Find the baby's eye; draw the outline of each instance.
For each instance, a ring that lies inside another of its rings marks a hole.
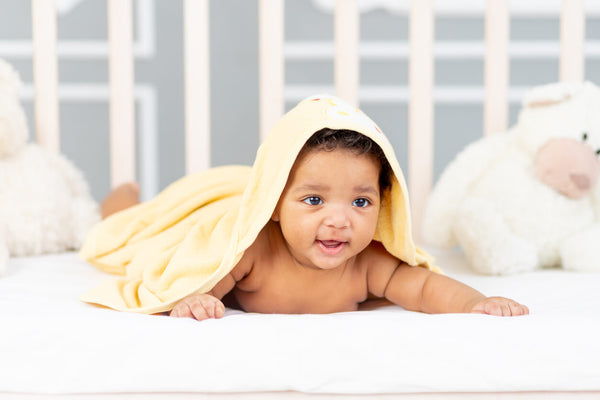
[[[369,205],[369,200],[364,198],[359,198],[353,201],[353,205],[360,208],[363,208]]]
[[[304,203],[315,206],[317,205],[321,205],[323,203],[321,198],[317,196],[310,196],[303,200]]]

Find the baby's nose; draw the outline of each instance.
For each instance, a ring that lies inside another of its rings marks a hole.
[[[341,207],[334,207],[329,213],[325,221],[325,224],[330,227],[340,229],[349,227],[350,222],[347,211]]]
[[[580,190],[588,190],[590,187],[590,180],[588,176],[584,174],[570,174],[570,178],[576,185]]]

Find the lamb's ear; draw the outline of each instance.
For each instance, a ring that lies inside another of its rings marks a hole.
[[[523,107],[533,108],[546,107],[568,101],[582,88],[582,84],[575,82],[559,82],[535,87],[526,93],[523,100]]]
[[[16,96],[21,88],[22,84],[19,73],[17,71],[13,66],[4,60],[0,58],[0,91],[8,94],[12,96]]]

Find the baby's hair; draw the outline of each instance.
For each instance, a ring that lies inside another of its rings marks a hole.
[[[379,178],[380,191],[382,192],[391,186],[391,168],[387,159],[381,147],[370,138],[356,131],[343,129],[337,130],[328,128],[324,128],[314,133],[306,142],[301,150],[300,154],[313,150],[317,150],[332,151],[338,148],[347,149],[352,151],[357,155],[367,154],[375,159],[381,166]]]

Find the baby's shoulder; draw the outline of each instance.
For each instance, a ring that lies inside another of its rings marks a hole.
[[[368,291],[378,297],[383,297],[385,294],[385,289],[388,285],[398,266],[402,264],[401,260],[389,253],[381,243],[374,241],[361,253],[361,263],[364,267],[366,271]]]
[[[257,265],[264,265],[266,257],[273,254],[273,244],[271,228],[268,223],[259,233],[253,243],[245,250],[243,255],[235,269],[242,272],[246,275]]]
[[[359,254],[359,263],[367,267],[379,267],[387,265],[397,266],[400,260],[387,251],[383,245],[379,242],[374,240]]]

